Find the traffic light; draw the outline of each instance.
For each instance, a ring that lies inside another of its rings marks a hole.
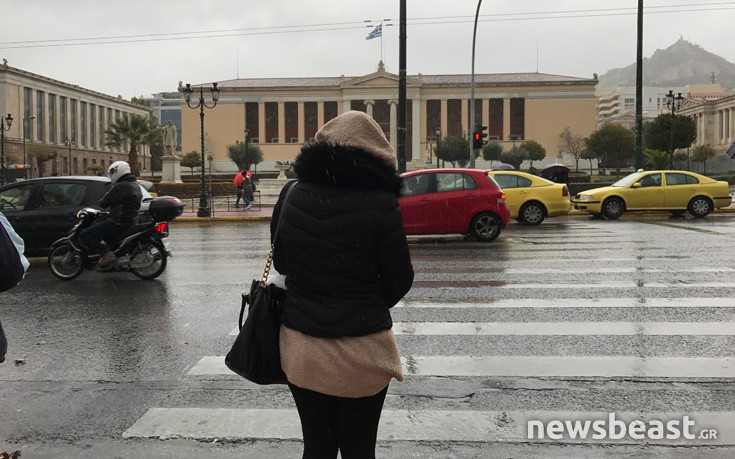
[[[487,132],[488,126],[478,124],[473,134],[473,149],[480,149],[487,144],[487,140],[485,140],[488,136]]]

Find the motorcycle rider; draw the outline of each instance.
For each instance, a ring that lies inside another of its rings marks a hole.
[[[91,254],[103,254],[98,262],[97,267],[104,267],[116,259],[115,253],[107,248],[115,242],[119,235],[136,223],[138,211],[141,205],[142,194],[136,178],[131,172],[129,164],[124,161],[115,161],[108,169],[108,176],[111,180],[112,187],[98,203],[103,208],[109,208],[110,215],[107,220],[94,224],[80,233],[80,238]]]

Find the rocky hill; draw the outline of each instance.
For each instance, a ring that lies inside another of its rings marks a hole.
[[[668,48],[656,50],[651,58],[644,58],[643,69],[643,86],[666,87],[684,86],[688,84],[709,83],[716,82],[729,89],[735,88],[735,65],[721,57],[707,51],[700,47],[687,41],[682,38]],[[636,72],[635,63],[624,68],[612,69],[599,77],[598,88],[630,87],[635,85]]]

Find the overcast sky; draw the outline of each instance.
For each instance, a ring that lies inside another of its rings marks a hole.
[[[375,72],[382,53],[387,71],[398,73],[399,0],[123,0],[3,0],[0,18],[0,54],[11,66],[114,96],[130,97],[176,90],[178,82],[200,83],[250,77],[357,76]],[[636,0],[483,0],[477,34],[475,73],[539,72],[587,78],[636,62]],[[407,74],[470,74],[472,31],[477,0],[407,0]],[[700,0],[644,0],[644,56],[649,58],[655,49],[668,47],[681,37],[735,63],[735,48],[732,44],[735,2]],[[382,39],[365,40],[371,29],[364,20],[374,20],[374,26],[386,18]]]

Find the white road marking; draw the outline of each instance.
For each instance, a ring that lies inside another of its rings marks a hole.
[[[619,335],[630,336],[634,335],[665,336],[695,335],[700,336],[730,336],[735,335],[735,322],[395,322],[392,329],[396,335],[543,335],[550,336],[573,335]]]
[[[592,443],[596,444],[683,445],[733,445],[735,437],[723,434],[735,430],[735,412],[675,413],[649,413],[627,412],[615,413],[615,420],[629,423],[634,420],[659,420],[665,423],[670,420],[681,420],[685,414],[695,423],[690,432],[698,437],[701,429],[712,427],[723,433],[713,440],[696,438],[634,440],[627,436],[621,439],[592,439],[590,430],[588,439],[572,438],[566,433],[562,439],[528,439],[528,421],[540,421],[547,423],[552,420],[566,421],[609,420],[609,412],[545,411],[396,410],[395,410],[385,408],[381,416],[378,441],[424,441],[540,443],[549,442],[571,444]],[[151,408],[131,427],[122,434],[124,438],[192,439],[210,441],[217,439],[226,441],[256,439],[301,440],[302,436],[298,414],[295,409]]]

